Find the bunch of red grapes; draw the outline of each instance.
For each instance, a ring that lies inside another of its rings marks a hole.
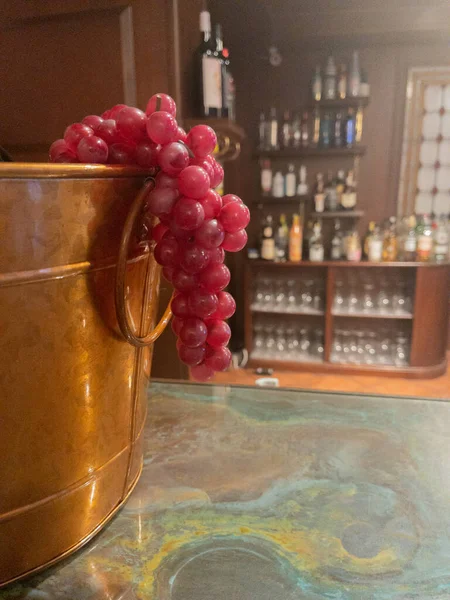
[[[206,125],[196,125],[187,134],[176,122],[176,104],[170,96],[158,93],[150,98],[145,112],[125,105],[117,105],[100,116],[90,115],[66,128],[64,138],[53,142],[49,153],[51,162],[103,163],[137,165],[157,172],[154,188],[147,197],[146,210],[160,221],[152,230],[155,260],[163,267],[163,275],[176,288],[171,304],[173,315],[172,328],[178,338],[177,346],[180,359],[191,368],[192,377],[203,382],[211,379],[215,371],[227,370],[231,361],[231,354],[227,346],[232,332],[226,320],[234,314],[236,306],[233,297],[224,290],[230,282],[230,271],[224,263],[225,251],[236,252],[242,249],[247,241],[246,227],[250,219],[249,210],[238,196],[229,193],[222,197],[214,190],[223,179],[223,168],[212,156],[217,140],[213,129]]]

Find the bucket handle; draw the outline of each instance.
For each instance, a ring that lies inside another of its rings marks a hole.
[[[137,347],[142,347],[147,346],[154,342],[162,333],[172,317],[171,304],[168,305],[161,319],[154,329],[141,337],[135,334],[129,320],[129,309],[126,297],[126,274],[128,249],[132,232],[135,226],[136,219],[141,215],[144,202],[148,193],[154,187],[155,183],[154,178],[149,178],[145,183],[133,202],[125,222],[122,234],[116,271],[115,290],[115,302],[117,319],[121,333],[130,344]],[[148,279],[145,286],[148,287]]]

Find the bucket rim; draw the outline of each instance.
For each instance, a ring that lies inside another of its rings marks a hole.
[[[79,179],[92,178],[118,178],[139,177],[143,178],[155,175],[156,171],[142,168],[137,166],[115,165],[87,164],[42,163],[10,162],[0,162],[0,179],[70,179],[75,178]]]

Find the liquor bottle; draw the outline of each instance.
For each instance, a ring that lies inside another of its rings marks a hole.
[[[262,162],[261,175],[261,188],[263,195],[267,196],[272,193],[272,182],[273,178],[270,160],[266,159]]]
[[[347,94],[347,67],[345,63],[342,63],[340,66],[338,76],[338,82],[337,87],[338,95],[340,99],[345,99]]]
[[[349,108],[346,120],[345,131],[345,142],[347,147],[351,147],[355,141],[355,127],[354,110],[353,108]]]
[[[312,135],[311,141],[312,145],[316,147],[319,145],[320,137],[320,127],[321,121],[320,114],[320,110],[316,107],[313,112],[313,116]]]
[[[281,214],[279,223],[275,237],[275,256],[276,260],[282,262],[286,261],[288,257],[289,245],[289,229],[287,225],[286,218],[285,214]]]
[[[346,236],[345,245],[346,253],[346,257],[348,261],[355,262],[359,262],[361,259],[361,241],[358,232],[354,229]]]
[[[359,63],[359,56],[357,51],[353,51],[352,64],[350,72],[348,86],[349,84],[349,96],[356,97],[360,94],[360,89],[361,77]]]
[[[334,136],[333,141],[335,147],[341,147],[343,144],[343,130],[344,126],[342,114],[341,112],[337,112],[335,116],[334,129]]]
[[[324,187],[323,174],[319,172],[316,175],[316,181],[314,193],[315,212],[320,213],[324,212],[325,204],[325,198]]]
[[[285,194],[287,197],[291,197],[295,196],[296,192],[296,180],[294,166],[291,162],[288,166],[288,172],[285,177]]]
[[[301,165],[299,171],[299,182],[297,188],[297,195],[300,196],[304,196],[308,194],[308,185],[306,181],[307,177],[307,172],[306,167],[305,165]]]
[[[329,56],[327,62],[325,71],[324,88],[324,98],[328,100],[335,99],[336,97],[336,67],[333,56]]]
[[[424,214],[418,223],[417,228],[417,260],[424,262],[428,262],[431,258],[433,246],[433,241],[431,224],[429,215]]]
[[[265,118],[264,112],[260,112],[259,129],[259,148],[262,150],[268,149],[269,146],[268,141],[269,125]]]
[[[276,198],[280,198],[284,197],[285,193],[285,184],[284,177],[280,171],[277,171],[274,176],[273,179],[272,192],[272,196]]]
[[[333,177],[332,171],[329,169],[327,180],[325,184],[325,190],[324,188],[325,196],[325,209],[329,211],[336,211],[338,206],[338,199],[336,187],[336,181]]]
[[[381,262],[383,257],[383,237],[381,234],[380,228],[375,224],[371,235],[368,240],[367,257],[370,262]]]
[[[308,147],[309,145],[309,117],[308,112],[304,111],[302,115],[300,126],[301,140],[301,146],[304,147]]]
[[[359,91],[359,95],[362,97],[369,97],[370,95],[370,86],[368,82],[367,73],[363,70],[365,69],[361,69],[361,78]]]
[[[221,108],[218,112],[218,117],[228,117],[227,96],[227,69],[226,62],[225,58],[223,54],[223,47],[222,28],[220,24],[216,24],[215,29],[215,45],[214,56],[218,58],[220,62],[221,66],[221,80],[222,100],[222,104]]]
[[[334,233],[333,237],[331,241],[331,247],[330,256],[331,260],[342,260],[343,256],[343,237],[342,233],[339,219],[335,219],[334,224]]]
[[[352,210],[355,208],[357,199],[356,190],[356,183],[354,179],[354,170],[349,170],[346,180],[345,184],[345,188],[341,196],[341,205],[344,210]]]
[[[289,261],[294,262],[300,262],[302,258],[302,228],[300,220],[300,216],[298,214],[294,214],[291,228],[289,234]]]
[[[362,107],[359,107],[356,112],[355,123],[355,141],[356,143],[360,143],[362,139],[363,123],[363,111]]]
[[[275,107],[272,107],[270,111],[269,147],[271,150],[275,150],[279,148],[278,139],[278,125],[276,109]]]
[[[406,229],[405,227],[404,237],[401,245],[402,251],[401,259],[405,261],[411,261],[411,262],[416,260],[417,246],[417,233],[416,229],[417,225],[415,216],[413,215],[407,219]]]
[[[322,82],[321,69],[319,65],[317,65],[315,71],[312,81],[312,96],[315,101],[320,101],[322,96]]]
[[[319,220],[314,223],[313,228],[313,234],[310,239],[309,252],[309,260],[315,262],[322,262],[324,259],[324,248],[322,232],[322,228],[320,220]]]
[[[320,141],[322,147],[327,148],[330,146],[331,132],[331,120],[330,115],[327,111],[322,119],[321,128],[321,137]]]
[[[285,110],[283,114],[283,121],[281,135],[281,144],[283,148],[290,148],[292,141],[292,125],[289,110]]]
[[[273,227],[273,217],[269,214],[266,218],[263,225],[262,237],[261,252],[261,258],[265,260],[272,261],[275,259],[275,243]]]
[[[383,262],[392,262],[397,259],[398,249],[398,241],[396,231],[396,217],[390,217],[387,225],[385,229],[383,239],[382,258]]]
[[[301,145],[301,123],[299,115],[296,111],[293,115],[293,118],[291,126],[292,144],[294,148],[299,148]]]
[[[345,189],[345,175],[344,170],[338,170],[337,175],[336,183],[337,201],[338,206],[342,206],[342,194],[344,193]]]
[[[437,262],[441,262],[446,261],[448,256],[449,250],[449,234],[447,224],[447,220],[445,215],[441,215],[438,220],[437,226],[434,232],[434,258]]]
[[[375,229],[376,223],[375,221],[370,221],[368,227],[368,229],[364,238],[363,247],[363,257],[368,260],[369,252],[369,243]]]
[[[211,34],[211,23],[210,14],[207,10],[200,13],[200,29],[202,36],[202,40],[196,51],[196,81],[198,112],[201,117],[218,117],[222,110],[222,68],[221,61],[216,52],[216,46]]]

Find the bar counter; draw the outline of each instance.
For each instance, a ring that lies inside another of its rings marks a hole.
[[[99,535],[71,558],[31,578],[0,590],[0,598],[6,600],[144,600],[322,600],[450,599],[450,403],[438,401],[297,391],[155,382],[149,390],[145,456],[142,477],[126,505]]]

